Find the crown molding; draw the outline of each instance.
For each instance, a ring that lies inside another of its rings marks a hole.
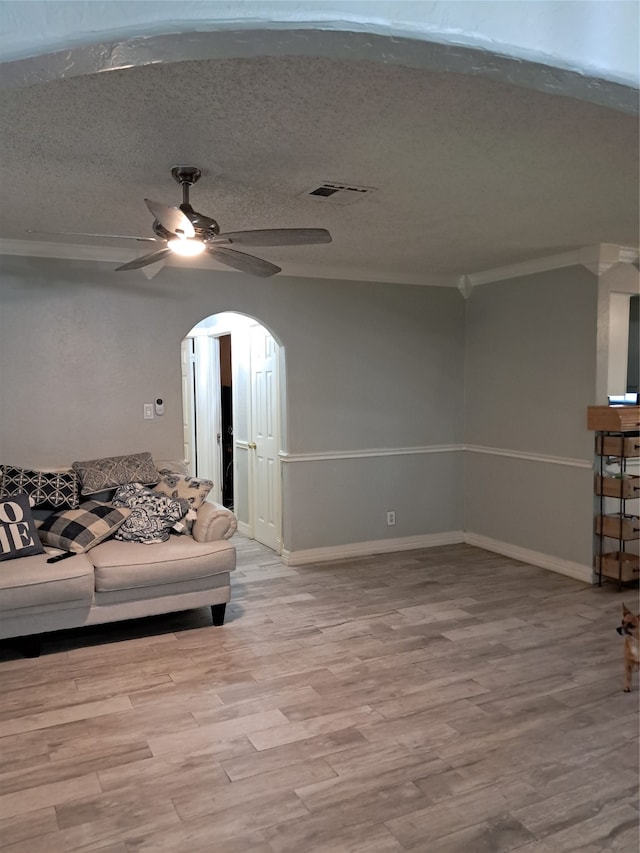
[[[520,263],[469,274],[459,277],[458,288],[466,299],[474,287],[484,284],[572,266],[583,266],[596,275],[601,275],[617,263],[635,264],[638,260],[639,253],[637,248],[620,246],[615,244],[596,244],[559,254],[533,259]]]
[[[124,247],[102,246],[72,243],[58,243],[49,241],[8,239],[0,239],[0,255],[7,255],[96,262],[115,263],[124,263],[135,257],[136,246]],[[172,258],[167,259],[140,269],[147,279],[152,279],[165,266],[172,266]],[[199,258],[190,258],[190,266],[205,269],[213,269],[209,257]],[[145,244],[145,252],[148,251],[148,244]]]
[[[72,244],[67,242],[63,244],[44,241],[40,241],[9,239],[0,239],[0,255],[15,255],[27,257],[43,257],[70,260],[87,260],[101,262],[124,262],[131,259],[131,251],[124,248]]]
[[[586,247],[580,251],[580,259],[579,263],[594,274],[599,276],[605,273],[612,267],[619,263],[624,263],[633,264],[638,258],[638,250],[630,247],[624,247],[613,244],[599,244],[595,246]]]
[[[618,263],[638,265],[639,253],[638,248],[621,246],[614,244],[597,244],[568,252],[525,261],[520,263],[455,277],[441,274],[399,275],[392,279],[377,272],[364,270],[356,271],[325,266],[320,270],[310,271],[301,267],[291,267],[285,275],[298,277],[364,281],[443,287],[456,287],[464,298],[468,298],[475,287],[483,284],[520,277],[570,266],[582,265],[596,275],[601,275]],[[124,263],[132,258],[132,248],[102,246],[33,240],[5,239],[0,238],[0,255],[8,255],[112,263]],[[189,267],[203,269],[219,269],[207,255],[190,259]],[[169,259],[141,270],[149,280],[154,277],[164,265],[173,266]],[[224,266],[220,271],[235,272]]]
[[[66,260],[73,260],[114,263],[123,263],[134,258],[135,247],[111,247],[72,243],[57,243],[48,241],[9,239],[0,239],[0,255],[10,255],[26,257],[42,257]],[[280,277],[310,278],[364,282],[401,284],[450,288],[458,286],[456,275],[439,274],[411,273],[392,275],[385,274],[373,269],[355,269],[326,264],[313,269],[301,264],[289,264]],[[218,265],[215,260],[206,254],[189,259],[189,268],[238,274],[237,271],[224,265]],[[174,262],[172,258],[168,258],[156,264],[141,268],[141,272],[150,280],[165,266],[172,266],[177,269],[180,261]]]

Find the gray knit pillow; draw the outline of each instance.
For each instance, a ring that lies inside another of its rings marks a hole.
[[[134,454],[83,461],[73,462],[72,467],[80,479],[82,495],[91,495],[129,483],[136,482],[146,485],[151,485],[158,482],[160,475],[149,452],[143,452]]]

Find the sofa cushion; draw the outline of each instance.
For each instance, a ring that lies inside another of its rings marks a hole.
[[[43,521],[38,529],[40,540],[48,546],[78,553],[84,553],[115,533],[118,528],[124,523],[131,511],[127,508],[118,508],[108,504],[95,501],[86,501],[76,509],[64,510],[53,514]]]
[[[42,471],[8,465],[4,465],[0,494],[1,498],[20,493],[29,495],[33,500],[33,506],[54,509],[67,507],[72,508],[77,507],[79,503],[79,489],[78,478],[75,471],[67,469],[62,471]]]
[[[149,451],[134,454],[83,461],[76,461],[72,463],[72,467],[80,479],[82,495],[90,495],[128,483],[137,482],[148,485],[157,483],[160,477]]]
[[[114,540],[103,542],[89,553],[95,569],[95,590],[99,592],[161,585],[209,577],[224,572],[231,572],[235,567],[236,553],[234,547],[227,541],[199,543],[186,536],[172,536],[168,541],[156,544],[131,543]]]
[[[41,544],[33,517],[28,496],[24,494],[17,494],[0,501],[0,561],[4,561],[31,556],[43,553],[43,548]]]
[[[91,602],[94,588],[94,575],[92,565],[85,555],[77,555],[55,563],[47,563],[48,555],[44,553],[18,560],[7,561],[0,572],[0,611],[4,612],[20,608],[43,605],[82,601]]]
[[[130,483],[119,488],[114,495],[113,502],[114,506],[128,507],[131,513],[116,534],[116,539],[146,544],[164,542],[169,538],[171,528],[189,511],[189,505],[187,501],[176,500],[147,488],[138,483]]]

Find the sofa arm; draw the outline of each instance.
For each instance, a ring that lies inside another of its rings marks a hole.
[[[195,541],[202,542],[218,541],[231,538],[237,528],[237,519],[233,512],[220,504],[206,500],[197,511],[197,517],[193,525],[192,534]]]

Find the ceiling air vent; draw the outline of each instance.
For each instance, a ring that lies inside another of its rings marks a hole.
[[[350,204],[360,200],[374,192],[376,188],[371,187],[359,186],[347,183],[329,182],[327,181],[313,187],[302,193],[300,197],[306,197],[317,200],[334,204]]]

